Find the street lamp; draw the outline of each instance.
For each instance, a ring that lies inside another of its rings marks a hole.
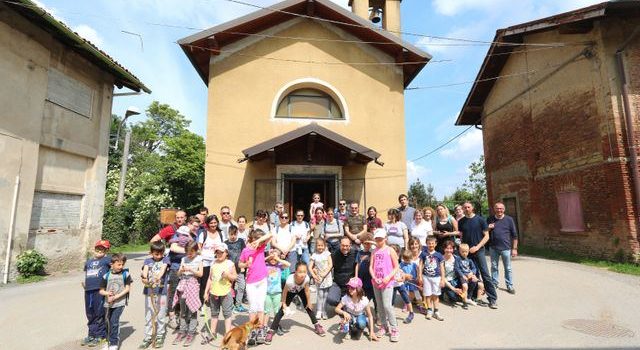
[[[118,150],[119,137],[120,131],[122,127],[125,123],[128,117],[132,116],[133,115],[137,115],[141,114],[141,113],[137,107],[131,106],[126,110],[123,120],[120,123],[118,127],[114,146],[114,150]]]

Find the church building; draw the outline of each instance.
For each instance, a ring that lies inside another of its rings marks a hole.
[[[432,57],[401,38],[400,0],[350,0],[350,11],[328,0],[287,0],[180,40],[179,44],[208,88],[207,137],[205,172],[205,204],[215,211],[223,205],[229,205],[237,215],[251,216],[258,209],[271,210],[276,201],[284,202],[286,210],[308,209],[314,192],[320,193],[325,206],[335,206],[340,199],[359,201],[361,208],[373,204],[383,209],[397,204],[397,195],[406,192],[406,153],[404,107],[404,90]]]

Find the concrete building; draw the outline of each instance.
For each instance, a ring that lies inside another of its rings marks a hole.
[[[289,210],[301,208],[308,211],[313,192],[318,192],[326,206],[336,206],[338,198],[360,201],[361,206],[374,204],[384,208],[397,204],[398,193],[406,192],[406,163],[404,105],[404,89],[432,57],[401,39],[398,32],[400,28],[400,0],[351,0],[353,13],[327,0],[288,0],[180,40],[179,44],[208,88],[207,153],[205,175],[205,204],[213,209],[228,204],[236,213],[250,216],[258,209],[272,209],[276,200],[282,201]],[[372,8],[380,8],[383,12],[381,29],[369,20]]]
[[[50,261],[48,269],[64,269],[81,266],[88,249],[101,235],[112,102],[115,87],[126,87],[132,90],[150,92],[138,79],[107,55],[30,1],[0,2],[0,112],[0,153],[3,159],[0,175],[0,264],[3,269],[9,265],[11,276],[15,271],[15,258],[23,250],[34,248],[46,254]],[[7,242],[12,248],[7,256]]]
[[[503,200],[509,214],[517,219],[521,244],[568,252],[590,257],[638,260],[638,209],[640,194],[637,163],[640,97],[640,1],[613,1],[498,30],[474,84],[455,124],[482,127],[489,201]]]

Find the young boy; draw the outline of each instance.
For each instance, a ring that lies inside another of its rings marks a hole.
[[[240,269],[238,265],[239,258],[242,251],[246,245],[244,240],[238,237],[238,227],[233,225],[229,227],[228,233],[229,237],[224,243],[227,245],[228,251],[228,259],[232,261],[235,265],[237,277],[234,283],[235,297],[235,304],[234,311],[238,313],[249,312],[242,304],[243,299],[246,286],[245,279],[245,273],[244,269]]]
[[[88,336],[82,340],[81,345],[86,345],[92,347],[97,346],[100,341],[106,338],[106,330],[104,320],[104,309],[103,305],[104,299],[100,293],[100,286],[103,277],[110,268],[111,260],[106,254],[110,247],[110,242],[107,240],[100,240],[95,243],[94,248],[93,257],[88,259],[84,264],[85,279],[82,285],[85,291],[85,311],[87,319],[88,332]]]
[[[429,236],[426,242],[427,249],[420,254],[420,269],[419,282],[423,287],[423,297],[425,305],[427,308],[426,319],[430,320],[432,317],[440,321],[445,320],[439,315],[438,308],[439,298],[441,291],[445,284],[444,269],[444,259],[443,255],[435,250],[437,241],[435,237]]]
[[[414,317],[413,306],[410,299],[410,292],[414,290],[416,283],[418,272],[418,268],[414,262],[412,262],[412,253],[408,249],[404,249],[401,255],[400,270],[400,278],[398,282],[408,282],[406,283],[399,283],[398,291],[405,303],[405,307],[409,313],[407,317],[404,321],[404,323],[411,323]]]
[[[126,258],[122,253],[117,253],[112,255],[111,260],[111,270],[104,275],[102,279],[102,283],[100,287],[100,294],[105,297],[104,304],[106,314],[105,319],[107,323],[107,333],[109,345],[108,350],[117,350],[119,346],[119,320],[122,313],[127,302],[127,298],[132,280],[128,270],[124,269]]]
[[[170,263],[169,257],[164,256],[165,246],[161,241],[151,242],[150,249],[150,256],[144,260],[141,276],[142,281],[144,285],[143,293],[145,296],[145,333],[143,341],[138,349],[146,349],[153,343],[155,348],[161,348],[164,342],[165,336],[167,316],[167,299],[165,283],[167,268]],[[152,340],[155,335],[155,342]]]
[[[460,257],[456,262],[455,268],[458,275],[464,277],[461,282],[462,283],[463,295],[466,295],[466,304],[476,305],[475,298],[476,300],[476,291],[478,296],[484,293],[484,286],[482,282],[478,277],[478,271],[473,261],[468,258],[469,250],[469,245],[465,243],[462,243],[459,248]]]

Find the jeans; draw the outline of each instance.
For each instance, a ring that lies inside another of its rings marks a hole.
[[[485,247],[481,247],[475,254],[470,254],[470,258],[474,261],[482,277],[487,295],[487,297],[490,303],[497,301],[497,295],[496,290],[494,286],[491,282],[491,276],[490,276],[485,255]]]
[[[167,299],[171,305],[173,301],[176,291],[179,280],[178,271],[176,270],[169,270],[168,274],[167,283]],[[172,308],[170,305],[168,308],[168,312],[175,311],[178,318],[179,316],[180,304],[178,303]]]
[[[499,259],[502,258],[502,260],[505,272],[505,282],[508,289],[513,288],[513,282],[511,262],[511,250],[502,250],[490,249],[491,259],[491,269],[492,281],[495,286],[497,286],[499,282],[499,268],[498,270]]]
[[[105,308],[107,324],[108,342],[110,346],[119,346],[119,337],[120,327],[119,320],[122,313],[124,309],[124,305],[120,307],[112,308]]]
[[[326,241],[328,250],[332,255],[335,251],[339,250],[340,243],[340,239],[330,239]]]
[[[357,316],[352,316],[350,323],[349,322],[350,334],[352,340],[356,340],[360,339],[363,331],[367,329],[368,324],[368,320],[366,315],[367,314],[363,313]]]
[[[154,313],[153,304],[153,299],[155,299],[155,306],[157,311],[156,320],[156,338],[164,337],[167,323],[167,295],[155,295],[153,298],[149,295],[145,295],[145,318],[144,339],[151,339],[153,334],[153,317]]]
[[[104,297],[99,294],[99,290],[94,290],[92,291],[85,291],[85,311],[87,319],[88,333],[88,337],[99,338],[106,338],[106,329],[104,315],[105,315],[104,302]]]
[[[301,249],[302,253],[300,254],[297,253],[297,249],[295,246],[293,250],[288,253],[286,260],[291,264],[291,268],[290,266],[291,271],[295,271],[295,267],[298,261],[302,261],[306,264],[308,265],[310,259],[309,252],[308,248],[303,248]]]

